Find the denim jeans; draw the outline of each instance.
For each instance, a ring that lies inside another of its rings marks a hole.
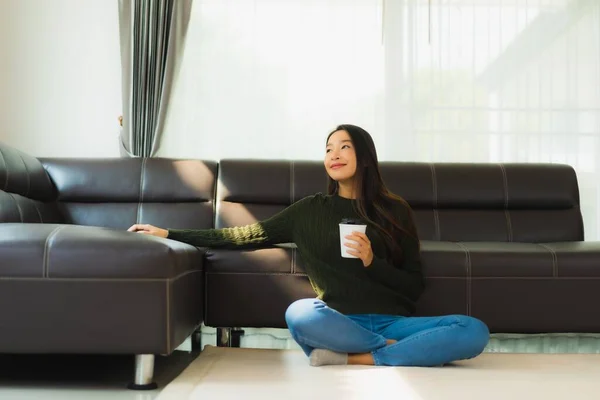
[[[372,353],[375,365],[402,366],[436,366],[455,361],[472,358],[482,353],[489,340],[489,331],[487,326],[481,321],[472,317],[461,315],[451,315],[435,317],[408,317],[376,314],[344,315],[326,305],[323,301],[316,299],[301,299],[288,306],[285,317],[289,329],[293,338],[301,347],[307,356],[316,348],[327,349],[342,353]],[[395,344],[387,345],[386,339],[397,340]]]

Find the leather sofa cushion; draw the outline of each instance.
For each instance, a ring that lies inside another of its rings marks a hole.
[[[137,158],[93,159],[68,159],[52,158],[41,159],[50,177],[58,189],[59,208],[64,218],[64,223],[103,227],[124,230],[136,223],[146,223],[166,228],[209,228],[213,227],[215,186],[217,162],[196,160],[180,160],[159,158],[141,159]]]
[[[406,162],[381,162],[382,177],[391,191],[402,196],[415,208],[458,209],[566,209],[578,206],[580,201],[577,180],[575,171],[571,166],[558,164],[547,164],[543,165],[516,163],[493,164],[489,163],[442,163]]]
[[[55,224],[29,224],[7,223],[0,225],[0,252],[3,256],[0,260],[0,276],[16,278],[72,278],[95,279],[171,279],[189,271],[202,269],[203,261],[203,253],[200,249],[180,242],[134,233],[106,228]]]
[[[524,243],[499,243],[483,242],[457,243],[462,249],[465,256],[465,263],[471,278],[539,278],[600,277],[600,269],[596,263],[600,258],[600,242],[585,242],[565,242],[532,244]]]
[[[0,144],[0,189],[6,192],[20,195],[27,198],[44,202],[51,202],[55,200],[57,195],[56,190],[48,176],[42,164],[38,159],[11,147]]]
[[[537,244],[525,243],[481,242],[448,242],[422,241],[423,268],[427,277],[444,278],[530,278],[575,277],[600,277],[600,269],[596,263],[600,258],[600,242],[570,242]],[[303,260],[293,244],[275,248],[243,251],[214,249],[209,251],[205,269],[209,273],[262,274],[304,274]]]
[[[570,165],[550,164],[520,164],[392,162],[382,161],[380,167],[383,179],[391,191],[405,198],[414,210],[420,239],[425,240],[457,242],[494,241],[533,243],[579,241],[584,239],[577,178],[575,171]],[[327,191],[327,177],[322,162],[311,161],[255,160],[221,160],[219,167],[215,227],[220,228],[245,225],[265,219],[307,195]]]
[[[21,195],[0,190],[0,223],[20,222],[29,223],[65,223],[64,218],[56,202],[45,203],[41,201],[28,198]]]
[[[55,202],[57,193],[42,164],[35,158],[8,146],[0,144],[0,222],[54,223],[62,223],[64,220]]]
[[[59,208],[64,216],[67,223],[79,225],[105,227],[120,230],[125,230],[135,223],[145,223],[164,228],[197,229],[212,227],[213,215],[213,204],[211,200],[204,202],[164,203],[133,203],[129,202],[95,203],[81,203],[71,202],[59,203]]]
[[[205,268],[207,273],[264,274],[288,274],[294,272],[294,266],[293,258],[297,251],[291,248],[264,248],[266,249],[247,250],[211,249],[207,250],[207,257],[205,261]],[[305,271],[297,271],[303,273]]]
[[[195,160],[174,160],[155,158],[143,160],[135,158],[95,159],[54,159],[40,158],[58,190],[60,202],[194,202],[211,201],[214,197],[214,186],[217,166],[215,162]]]

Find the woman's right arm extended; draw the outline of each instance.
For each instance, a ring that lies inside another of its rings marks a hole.
[[[311,195],[293,204],[270,218],[250,225],[218,229],[162,229],[147,225],[140,224],[134,225],[128,229],[129,231],[149,234],[159,236],[186,243],[199,247],[218,248],[254,248],[282,243],[293,243],[294,222],[305,214]]]

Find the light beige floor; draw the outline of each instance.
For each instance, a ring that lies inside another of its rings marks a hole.
[[[154,400],[165,386],[182,372],[199,354],[176,350],[170,357],[156,357],[155,376],[159,389],[151,391],[132,391],[125,387],[133,375],[134,365],[134,356],[32,355],[0,355],[0,400],[103,400]]]
[[[536,399],[552,400],[557,399],[581,400],[600,399],[600,355],[572,354],[485,354],[476,359],[437,369],[342,367],[309,368],[303,354],[297,350],[227,349],[208,346],[195,363],[196,354],[178,350],[171,357],[158,357],[156,363],[156,379],[160,389],[148,392],[138,392],[125,389],[133,371],[133,356],[88,356],[0,355],[0,400],[37,399],[43,400],[76,399],[146,400],[194,399],[217,394],[219,398],[265,399],[280,398],[287,400],[313,398],[375,399],[389,389],[397,394],[394,398],[427,400],[434,399]]]
[[[203,400],[208,398],[231,399],[237,398],[250,399],[364,399],[391,398],[407,400],[453,399],[468,400],[542,399],[546,400],[571,399],[583,400],[600,399],[600,355],[578,354],[502,354],[486,353],[473,360],[463,361],[439,368],[401,368],[352,366],[308,367],[304,354],[296,350],[278,350],[231,348],[218,348],[207,346],[200,356],[159,394],[158,400]]]

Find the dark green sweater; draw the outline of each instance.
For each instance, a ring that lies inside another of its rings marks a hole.
[[[414,312],[414,304],[421,294],[424,287],[418,240],[410,237],[398,238],[402,247],[404,259],[402,265],[391,265],[385,261],[385,249],[383,240],[370,225],[365,233],[370,239],[374,255],[372,265],[365,267],[360,259],[341,258],[339,223],[344,218],[359,218],[352,205],[353,200],[334,195],[317,194],[302,199],[270,218],[248,226],[218,229],[196,230],[169,230],[168,238],[200,247],[237,249],[269,247],[276,244],[295,243],[302,258],[305,269],[317,296],[333,308],[344,314],[372,314],[409,315]],[[410,227],[413,223],[410,209],[399,203],[394,211],[404,227]]]

